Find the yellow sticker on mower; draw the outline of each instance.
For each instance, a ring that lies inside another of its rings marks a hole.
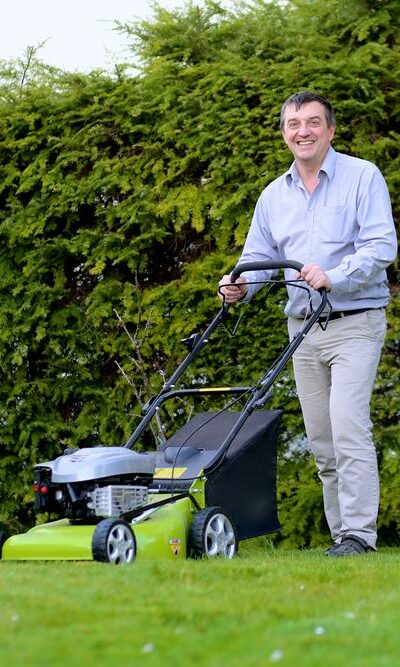
[[[178,467],[174,468],[155,468],[154,479],[175,479],[179,478],[187,471],[187,467],[181,468],[183,467]]]
[[[178,556],[180,552],[181,546],[181,540],[178,538],[172,538],[174,539],[169,539],[169,543],[173,554],[176,556]]]

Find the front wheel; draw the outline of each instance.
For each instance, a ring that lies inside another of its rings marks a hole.
[[[94,532],[92,540],[92,552],[94,560],[118,565],[122,565],[132,563],[136,556],[136,541],[132,530],[128,523],[124,520],[104,519],[98,523]]]
[[[199,511],[194,517],[189,531],[188,542],[188,552],[191,557],[206,557],[208,558],[219,557],[230,559],[234,557],[238,550],[238,541],[236,532],[233,521],[222,508],[216,507],[211,507]]]

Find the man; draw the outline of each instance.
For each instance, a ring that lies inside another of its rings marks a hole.
[[[326,331],[316,323],[297,350],[293,358],[296,384],[308,438],[323,486],[324,509],[334,544],[325,553],[330,556],[356,555],[376,550],[379,485],[376,455],[371,432],[370,399],[386,330],[385,310],[389,297],[385,268],[396,258],[397,244],[388,191],[382,174],[372,163],[336,152],[331,145],[335,131],[335,119],[332,107],[326,99],[316,93],[300,92],[288,98],[281,109],[281,128],[284,140],[295,159],[289,170],[266,187],[258,200],[240,262],[286,259],[297,261],[304,265],[299,275],[312,289],[327,289],[333,310]],[[249,272],[238,278],[235,284],[229,285],[230,276],[224,276],[220,282],[220,290],[229,304],[242,299],[248,301],[259,286],[251,283],[269,278],[270,272]],[[288,288],[289,298],[285,311],[288,316],[289,335],[293,337],[309,313],[309,304],[304,290]]]

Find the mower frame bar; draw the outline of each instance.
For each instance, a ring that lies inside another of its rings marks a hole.
[[[196,396],[218,394],[231,394],[242,395],[251,391],[251,387],[223,387],[219,388],[210,388],[186,389],[172,390],[168,392],[161,391],[150,403],[146,408],[146,412],[140,423],[124,446],[130,449],[144,431],[156,412],[163,403],[168,400],[177,397],[193,395]]]

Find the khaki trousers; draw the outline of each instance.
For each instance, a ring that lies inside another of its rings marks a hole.
[[[385,309],[375,309],[331,321],[324,332],[318,324],[313,326],[293,356],[295,379],[309,444],[314,456],[323,488],[324,509],[333,540],[339,541],[347,534],[354,534],[364,539],[371,547],[375,548],[377,535],[376,527],[379,501],[379,482],[376,453],[373,443],[370,413],[370,399],[386,331]],[[303,321],[289,317],[288,324],[290,338],[301,326]]]

